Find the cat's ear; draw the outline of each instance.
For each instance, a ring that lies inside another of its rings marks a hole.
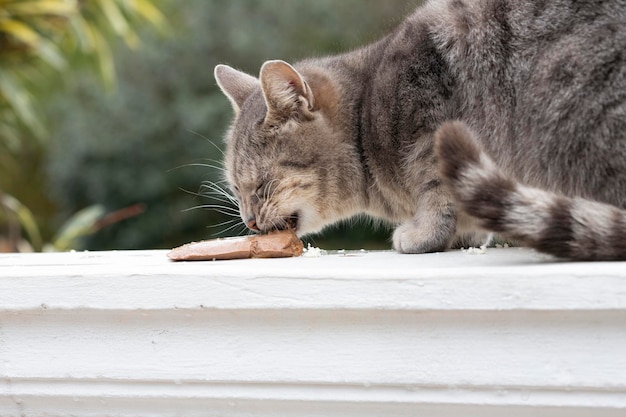
[[[216,65],[214,72],[215,78],[218,84],[221,89],[231,102],[234,110],[238,113],[246,99],[255,91],[260,88],[260,83],[258,79],[252,76],[232,68],[226,65]]]
[[[260,79],[263,92],[268,110],[268,116],[274,115],[282,119],[288,118],[295,112],[303,111],[310,112],[314,109],[314,96],[310,87],[298,71],[289,64],[283,61],[277,60],[265,62],[260,71]]]

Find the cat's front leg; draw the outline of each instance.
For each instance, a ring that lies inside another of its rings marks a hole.
[[[412,219],[401,224],[395,229],[393,236],[393,248],[400,253],[426,253],[443,251],[449,248],[455,239],[457,220],[456,211],[451,201],[439,195],[432,195],[421,199],[418,210]]]

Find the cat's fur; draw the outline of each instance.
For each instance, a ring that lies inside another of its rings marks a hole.
[[[417,253],[443,250],[455,246],[480,244],[491,231],[554,255],[576,259],[626,259],[626,11],[626,1],[520,0],[433,0],[419,8],[392,33],[376,43],[344,55],[303,61],[292,66],[279,60],[264,63],[258,79],[222,65],[214,71],[219,84],[234,106],[236,118],[227,136],[226,168],[228,181],[239,199],[242,218],[250,228],[263,231],[294,226],[300,235],[316,232],[335,221],[364,213],[396,223],[392,246],[400,252]]]

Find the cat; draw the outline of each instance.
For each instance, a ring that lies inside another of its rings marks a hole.
[[[341,55],[304,60],[293,65],[277,59],[263,63],[258,78],[221,64],[215,68],[216,81],[231,103],[236,116],[226,136],[225,176],[239,203],[242,220],[253,231],[293,228],[299,236],[315,233],[340,220],[364,213],[394,223],[393,247],[401,253],[422,253],[483,244],[492,233],[557,257],[575,260],[626,260],[626,2],[622,0],[592,1],[552,0],[430,0],[413,12],[392,32],[375,43]]]

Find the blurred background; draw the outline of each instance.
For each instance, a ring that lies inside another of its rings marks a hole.
[[[233,217],[232,209],[206,186],[220,181],[222,137],[232,117],[230,104],[218,89],[212,73],[215,65],[222,62],[256,75],[264,60],[281,58],[288,61],[343,52],[375,40],[393,28],[420,1],[398,0],[184,0],[0,0],[0,251],[147,249],[170,248],[190,241],[243,233],[238,217]],[[351,221],[304,241],[326,249],[389,248],[390,229],[367,221]]]

